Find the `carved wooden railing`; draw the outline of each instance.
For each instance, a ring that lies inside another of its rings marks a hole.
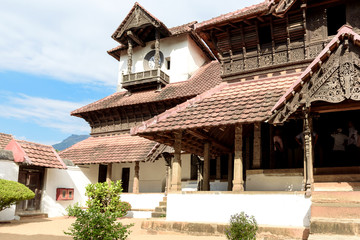
[[[127,74],[123,74],[123,84],[130,84],[132,81],[133,83],[140,82],[152,82],[152,80],[156,82],[158,81],[162,82],[166,84],[169,83],[169,76],[160,69],[153,69],[155,70],[151,70],[140,72]]]

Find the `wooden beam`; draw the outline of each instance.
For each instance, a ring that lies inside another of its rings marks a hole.
[[[252,23],[250,21],[246,20],[243,21],[243,22],[248,25],[252,25]]]
[[[231,148],[221,143],[215,139],[205,134],[195,130],[186,130],[188,133],[198,138],[203,140],[207,140],[210,141],[213,146],[219,148],[219,149],[224,151],[225,152],[231,152]]]
[[[131,39],[142,47],[145,47],[146,45],[139,37],[130,30],[128,31],[127,32],[127,36],[131,38]]]
[[[257,16],[257,18],[260,22],[264,23],[265,21],[261,16]]]

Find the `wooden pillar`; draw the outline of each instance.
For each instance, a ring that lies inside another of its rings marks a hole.
[[[133,188],[133,193],[139,193],[139,162],[135,162],[134,173]]]
[[[304,125],[304,132],[303,130],[305,144],[304,142],[304,158],[306,162],[306,166],[303,167],[306,168],[307,175],[306,176],[306,183],[305,188],[306,192],[306,196],[310,197],[313,190],[313,185],[314,181],[313,176],[313,154],[312,135],[312,131],[313,133],[312,126],[312,118],[309,116],[310,114],[309,108],[305,110]]]
[[[107,166],[107,170],[106,181],[110,187],[112,180],[112,163],[109,163]]]
[[[181,166],[181,148],[182,132],[175,132],[174,152],[174,157],[172,165],[172,172],[171,187],[171,191],[173,192],[177,191],[181,191]]]
[[[243,143],[242,138],[243,126],[241,125],[237,125],[236,124],[235,129],[234,154],[234,164],[233,185],[233,191],[236,192],[244,191],[243,182],[244,184],[243,177],[243,160],[242,147]]]
[[[160,67],[160,34],[158,30],[159,29],[156,29],[155,34],[155,53],[154,57],[155,65],[155,69],[161,68]]]
[[[128,56],[127,63],[128,70],[128,74],[132,73],[132,63],[133,47],[132,41],[129,37],[128,39],[128,48],[127,52]]]
[[[216,159],[216,179],[219,180],[221,179],[221,158],[219,155]]]
[[[203,172],[204,170],[203,177],[203,190],[206,191],[210,191],[210,144],[209,142],[205,142],[204,145],[204,167]]]
[[[232,181],[233,177],[232,173],[233,159],[233,155],[234,154],[230,153],[228,155],[228,191],[231,191],[232,189]]]
[[[269,138],[270,143],[270,147],[269,151],[270,161],[269,163],[270,169],[274,169],[275,168],[275,164],[274,147],[274,127],[275,126],[271,125],[269,127],[269,134],[270,140]]]
[[[252,167],[253,169],[257,169],[261,167],[261,124],[260,122],[256,122],[255,124],[254,122],[254,134],[253,153],[253,163]]]

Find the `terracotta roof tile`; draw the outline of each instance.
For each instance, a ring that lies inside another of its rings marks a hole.
[[[148,157],[155,152],[157,148],[161,146],[160,144],[141,137],[133,136],[129,134],[119,134],[121,135],[103,136],[92,136],[87,139],[80,142],[67,149],[63,150],[60,154],[61,158],[70,160],[76,164],[87,164],[110,163],[127,162],[146,161]]]
[[[158,102],[173,99],[186,98],[190,98],[195,96],[212,88],[222,82],[220,75],[220,65],[217,61],[213,61],[203,66],[195,72],[191,78],[186,81],[168,84],[160,91],[150,90],[138,92],[134,92],[129,96],[127,91],[117,92],[109,96],[71,112],[71,115],[78,116],[82,113],[111,108],[138,104],[152,102]]]
[[[234,124],[237,123],[248,123],[266,120],[269,117],[271,108],[274,104],[285,91],[298,77],[300,73],[283,75],[262,79],[229,84],[224,83],[186,102],[166,111],[158,116],[147,121],[142,125],[137,126],[131,129],[132,134],[146,135],[146,133],[164,131],[171,131],[179,129],[185,129]]]
[[[253,15],[265,13],[269,11],[271,5],[275,2],[272,0],[265,0],[264,2],[254,5],[241,9],[225,14],[219,16],[202,22],[195,25],[196,30],[197,29],[204,29],[217,24],[225,22],[229,22],[236,19],[245,18]]]
[[[5,148],[13,138],[13,136],[9,134],[1,133],[0,134],[0,149],[5,149]]]
[[[354,32],[350,26],[344,25],[339,29],[337,34],[325,47],[322,51],[305,70],[294,82],[274,105],[271,111],[278,109],[284,104],[285,100],[291,98],[293,91],[297,92],[301,90],[301,83],[302,81],[306,82],[309,78],[311,72],[316,72],[316,69],[318,69],[318,63],[322,64],[329,56],[329,54],[336,50],[336,46],[340,43],[338,41],[342,39],[346,36],[350,38],[353,42],[355,44],[359,46],[360,44],[360,35]]]

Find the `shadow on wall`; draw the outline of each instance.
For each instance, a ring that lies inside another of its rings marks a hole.
[[[63,236],[45,235],[40,234],[32,235],[26,235],[16,234],[0,233],[0,239],[3,240],[12,240],[16,239],[21,240],[35,240],[33,239],[40,240],[50,240],[48,239],[55,240],[69,240],[73,238],[69,236]]]

